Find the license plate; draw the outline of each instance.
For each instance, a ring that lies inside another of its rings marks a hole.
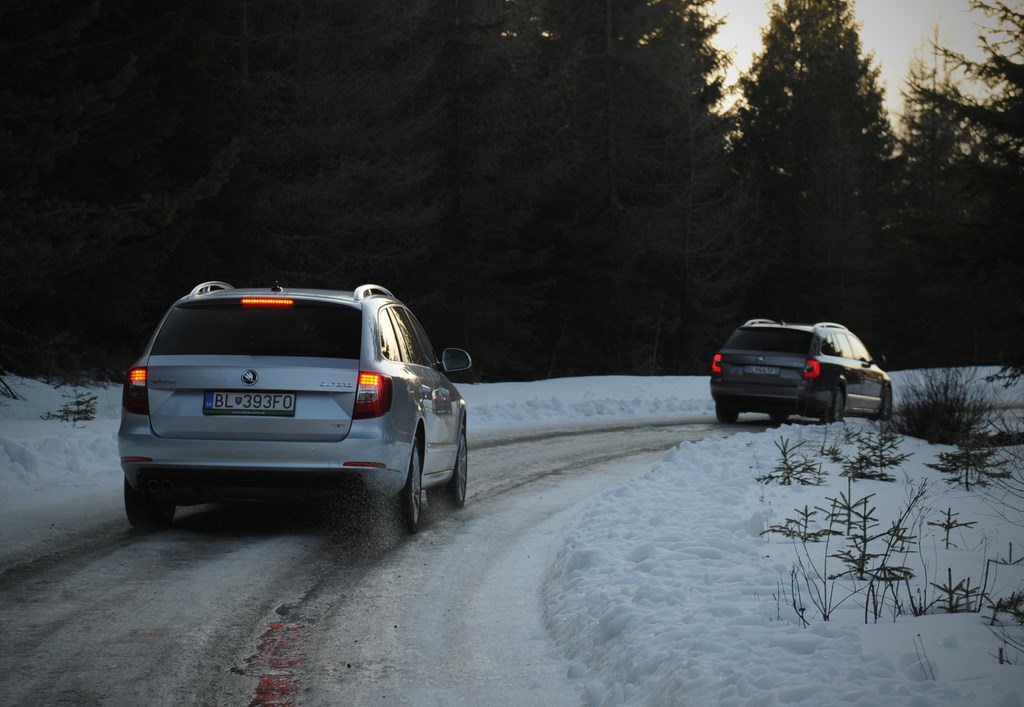
[[[748,375],[779,376],[780,372],[780,368],[776,366],[749,365],[743,367],[743,374]]]
[[[203,415],[285,416],[295,416],[296,394],[291,392],[258,392],[206,391],[204,396],[203,407]]]

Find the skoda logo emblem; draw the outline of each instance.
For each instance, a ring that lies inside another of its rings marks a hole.
[[[250,386],[255,384],[258,380],[258,375],[256,371],[251,369],[247,369],[249,370],[244,371],[241,377],[243,384]]]

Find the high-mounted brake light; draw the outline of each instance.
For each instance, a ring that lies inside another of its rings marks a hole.
[[[287,308],[294,305],[294,299],[270,297],[248,297],[240,299],[243,307]]]
[[[353,414],[353,419],[367,419],[382,416],[390,410],[392,401],[392,382],[389,376],[371,372],[359,372],[355,404]]]
[[[713,373],[721,374],[723,372],[721,364],[722,360],[722,354],[717,352],[714,356],[711,369]]]
[[[149,415],[148,388],[147,384],[148,374],[146,367],[134,367],[127,372],[122,394],[122,405],[126,412],[143,415]]]
[[[810,379],[817,378],[821,373],[821,367],[819,361],[812,359],[808,359],[805,364],[804,368],[803,377],[805,379]]]

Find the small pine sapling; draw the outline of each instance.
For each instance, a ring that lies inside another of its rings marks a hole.
[[[857,445],[857,451],[854,457],[844,460],[842,475],[855,479],[867,479],[891,482],[897,479],[887,470],[897,468],[912,455],[897,451],[903,440],[901,436],[883,428],[877,428],[874,434],[851,433],[850,437]]]
[[[893,521],[888,531],[880,536],[884,544],[883,552],[879,556],[879,561],[868,570],[869,582],[867,588],[867,598],[865,602],[865,624],[871,616],[876,623],[880,617],[888,599],[891,607],[894,621],[904,610],[899,594],[900,582],[906,583],[915,576],[913,570],[898,561],[898,557],[905,558],[917,543],[917,537],[912,535],[905,524],[908,513],[904,513],[899,520]]]
[[[770,533],[775,533],[791,539],[795,539],[803,543],[818,542],[828,536],[841,534],[831,527],[812,529],[812,523],[820,509],[811,510],[805,505],[803,509],[794,509],[797,514],[798,518],[788,518],[781,524],[776,524],[769,527],[760,534],[764,535]]]
[[[48,412],[40,417],[45,420],[57,419],[74,424],[81,421],[90,421],[95,419],[97,404],[97,396],[90,393],[84,393],[75,387],[70,395],[65,393],[62,397],[68,400],[56,413]]]
[[[1024,591],[1015,591],[1008,596],[1001,598],[991,605],[993,612],[992,623],[996,621],[999,614],[1005,613],[1017,624],[1024,627]]]
[[[789,439],[781,438],[774,443],[781,456],[773,470],[767,474],[757,477],[757,481],[763,484],[774,482],[784,485],[791,485],[795,482],[801,485],[821,485],[823,481],[823,474],[820,462],[805,456],[796,456],[796,452],[806,443],[802,441],[794,445],[790,445]]]
[[[843,462],[844,456],[841,445],[838,439],[830,439],[829,430],[835,426],[828,425],[823,426],[824,432],[821,446],[818,453],[825,458],[837,464]]]
[[[957,446],[956,451],[939,453],[937,463],[925,465],[947,475],[946,482],[950,485],[963,488],[968,492],[973,486],[982,487],[988,486],[992,481],[1011,478],[1011,472],[1005,468],[996,455],[996,449],[989,445],[987,440],[983,435],[973,434],[965,437]]]
[[[869,509],[868,502],[875,494],[871,494],[851,504],[847,498],[844,506],[840,507],[841,517],[847,519],[849,530],[847,534],[848,546],[832,555],[846,565],[846,570],[829,578],[835,579],[848,575],[852,575],[861,581],[869,578],[867,574],[870,564],[881,555],[871,551],[871,543],[886,534],[872,532],[880,525],[875,515],[876,507],[872,506]]]
[[[964,522],[958,520],[959,513],[954,513],[950,506],[943,513],[943,518],[938,522],[928,521],[927,525],[944,529],[944,549],[948,550],[952,548],[960,549],[950,540],[950,535],[951,531],[959,528],[970,528],[976,525],[976,521]]]
[[[964,578],[953,584],[951,568],[947,568],[947,584],[941,584],[931,583],[933,587],[939,592],[942,603],[940,606],[948,613],[976,613],[982,609],[981,603],[985,596],[981,586],[972,586],[970,577]]]

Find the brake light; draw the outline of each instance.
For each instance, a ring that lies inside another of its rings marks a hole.
[[[295,304],[293,299],[266,297],[249,297],[240,299],[243,307],[262,308],[286,308],[291,307]]]
[[[122,393],[122,404],[125,411],[136,414],[149,415],[148,386],[147,387],[148,372],[146,367],[135,367],[128,370]]]
[[[803,375],[803,379],[812,379],[820,376],[821,370],[820,363],[816,360],[812,359],[808,359],[805,364]]]
[[[377,417],[385,414],[390,410],[392,401],[392,381],[390,377],[381,374],[369,372],[360,372],[358,379],[355,404],[353,414],[353,419],[365,419]]]
[[[722,360],[722,354],[717,352],[714,356],[711,369],[713,373],[721,374],[723,372],[721,364]]]

